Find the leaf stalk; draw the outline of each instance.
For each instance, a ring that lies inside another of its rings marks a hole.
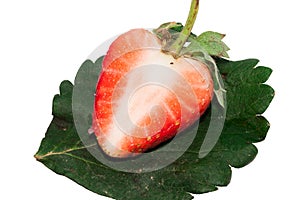
[[[180,33],[178,37],[174,42],[169,48],[168,51],[175,57],[173,58],[177,58],[180,56],[180,52],[184,46],[190,35],[193,27],[196,20],[199,8],[199,0],[192,0],[188,17],[185,25]]]

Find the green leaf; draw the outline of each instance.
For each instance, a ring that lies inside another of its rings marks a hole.
[[[235,62],[218,59],[220,64],[218,64],[220,71],[223,75],[225,80],[225,88],[227,92],[227,100],[228,105],[227,114],[227,119],[238,118],[248,118],[252,116],[258,115],[263,113],[271,102],[274,96],[274,92],[273,88],[268,85],[264,84],[270,75],[272,71],[270,68],[264,67],[255,67],[259,61],[256,59],[249,59]]]
[[[71,102],[72,100],[70,96],[72,94],[73,86],[69,81],[64,81],[60,86],[60,95],[55,95],[53,103],[53,109],[52,107],[53,112],[53,115],[57,116],[59,118],[63,119],[67,121],[72,121],[72,106]]]
[[[219,187],[229,185],[232,173],[231,167],[240,168],[250,163],[256,157],[258,150],[253,144],[264,140],[270,125],[266,119],[261,115],[269,105],[274,95],[274,90],[264,83],[271,74],[271,69],[264,67],[256,67],[258,60],[252,59],[235,62],[216,58],[216,62],[223,78],[227,92],[227,115],[222,133],[217,143],[205,158],[199,158],[199,151],[210,123],[211,115],[211,107],[201,118],[196,137],[190,147],[180,158],[170,165],[162,169],[146,173],[129,173],[117,171],[101,163],[88,151],[98,147],[96,139],[86,133],[86,137],[91,137],[91,143],[84,145],[77,131],[82,131],[75,127],[74,116],[78,109],[82,111],[80,120],[86,130],[91,124],[91,113],[93,106],[93,96],[96,84],[101,68],[102,57],[94,63],[89,60],[83,63],[77,75],[74,86],[68,81],[62,81],[60,88],[60,94],[55,96],[53,102],[53,118],[35,158],[56,173],[67,177],[86,188],[98,194],[120,200],[131,199],[161,200],[168,199],[188,200],[194,198],[190,193],[198,194],[215,191]],[[82,104],[72,108],[72,97],[76,93],[78,86],[81,90]],[[193,126],[181,134],[186,134],[197,126]]]
[[[228,50],[230,50],[229,48],[222,40],[225,36],[226,35],[215,32],[211,31],[207,31],[198,36],[196,40],[210,55],[215,56],[224,57],[228,58],[229,57],[227,53]]]

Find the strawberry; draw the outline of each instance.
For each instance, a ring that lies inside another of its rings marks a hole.
[[[213,80],[207,65],[205,63],[195,59],[184,56],[180,56],[176,57],[163,51],[163,42],[153,33],[147,30],[141,29],[134,29],[119,36],[111,45],[103,61],[101,74],[100,74],[96,89],[93,118],[93,130],[100,146],[106,154],[112,157],[125,157],[134,156],[153,148],[171,138],[194,123],[205,111],[210,104],[213,96]]]

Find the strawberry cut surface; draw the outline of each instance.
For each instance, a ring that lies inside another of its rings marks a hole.
[[[127,157],[137,155],[148,150],[173,137],[180,132],[194,123],[205,111],[209,105],[213,95],[213,82],[209,70],[205,64],[191,58],[180,57],[176,59],[172,56],[161,52],[162,45],[159,39],[152,32],[142,29],[135,29],[119,36],[111,45],[103,61],[102,71],[97,84],[94,107],[93,122],[93,129],[99,144],[105,153],[112,157]]]

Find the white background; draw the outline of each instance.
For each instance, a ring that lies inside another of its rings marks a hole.
[[[0,174],[1,188],[0,199],[71,199],[75,200],[87,199],[91,200],[106,199],[87,190],[66,178],[55,174],[32,157],[37,150],[51,119],[51,107],[53,95],[57,93],[60,82],[65,79],[73,80],[80,65],[97,46],[110,37],[133,28],[143,27],[148,28],[156,27],[164,22],[173,21],[185,22],[189,7],[190,0],[126,0],[110,1],[88,0],[82,1],[66,0],[62,1],[14,0],[6,1],[0,0],[0,82],[1,96],[0,100],[1,132],[1,155]],[[260,152],[253,163],[242,169],[233,169],[233,176],[230,185],[215,192],[197,196],[195,199],[209,200],[240,199],[299,199],[299,137],[299,66],[299,19],[299,5],[297,0],[225,0],[201,0],[200,12],[193,32],[198,33],[208,30],[213,30],[227,34],[225,41],[231,48],[230,55],[232,60],[251,58],[260,58],[260,65],[270,66],[274,71],[268,83],[276,89],[276,96],[265,115],[271,123],[271,128],[265,141],[257,145]]]

